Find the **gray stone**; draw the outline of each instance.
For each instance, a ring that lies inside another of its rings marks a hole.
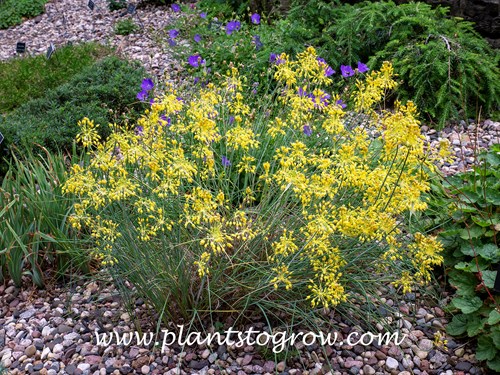
[[[386,368],[390,371],[395,370],[398,368],[398,364],[399,365],[397,360],[391,357],[387,357],[386,362]]]

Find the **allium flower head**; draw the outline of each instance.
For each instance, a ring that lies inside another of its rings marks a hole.
[[[221,160],[222,164],[224,167],[228,167],[231,166],[231,162],[230,161],[226,156],[222,156]]]
[[[311,136],[312,134],[312,130],[309,125],[304,125],[303,128],[303,133],[307,136]]]
[[[194,41],[198,43],[201,42],[201,36],[198,34],[197,33],[194,37]]]
[[[201,14],[200,12],[200,17],[204,19],[207,17],[207,13],[206,12],[202,12]]]
[[[368,71],[369,69],[367,65],[358,61],[357,69],[359,73],[364,73]]]
[[[239,21],[235,20],[228,22],[228,24],[226,26],[226,33],[227,35],[231,35],[234,31],[236,31],[240,30],[241,26],[241,24]]]
[[[175,39],[179,34],[179,31],[175,29],[171,29],[170,31],[169,29],[169,35],[171,39]]]
[[[171,5],[171,9],[175,12],[180,12],[181,10],[180,6],[177,4],[175,3]]]
[[[141,84],[141,89],[144,91],[149,91],[153,89],[154,85],[154,84],[152,80],[153,79],[147,78],[143,80]]]
[[[252,14],[251,19],[251,20],[253,24],[260,24],[260,20],[261,18],[259,14],[256,13]]]
[[[351,66],[347,65],[348,66],[342,65],[341,66],[341,73],[343,77],[349,77],[354,75],[355,73]]]

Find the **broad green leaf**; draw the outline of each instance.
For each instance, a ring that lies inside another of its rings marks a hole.
[[[484,235],[486,237],[492,237],[496,234],[495,233],[493,230],[489,230],[485,232]],[[495,230],[499,231],[498,230],[495,225]],[[500,228],[500,225],[499,226]]]
[[[467,273],[461,272],[457,270],[453,270],[450,274],[449,283],[457,289],[457,293],[461,296],[475,296],[475,289],[478,283],[477,278],[471,273]]]
[[[499,349],[500,349],[500,326],[496,326],[491,329],[491,337],[496,348]]]
[[[476,311],[482,307],[483,303],[483,302],[480,298],[476,296],[477,297],[467,297],[461,298],[463,297],[457,297],[453,298],[451,302],[456,308],[460,309],[462,313],[467,314],[469,314]]]
[[[454,316],[453,317],[451,321],[447,326],[446,329],[447,333],[453,336],[458,336],[463,334],[466,330],[468,318],[465,314],[459,314]]]
[[[500,322],[500,312],[499,312],[495,309],[493,309],[490,313],[488,319],[488,324],[490,325],[494,325]]]
[[[469,337],[473,337],[477,335],[481,332],[484,327],[486,323],[486,319],[480,319],[480,317],[476,314],[474,314],[468,319],[467,324],[467,333]]]
[[[488,188],[487,190],[486,188],[486,201],[495,205],[500,205],[500,192],[497,190],[492,189]]]
[[[486,271],[482,271],[482,275],[483,281],[486,287],[490,289],[492,289],[494,288],[494,284],[497,272],[498,271],[494,271],[484,270]]]
[[[500,259],[500,248],[499,248],[494,244],[486,244],[476,249],[476,253],[485,259],[490,260],[494,263],[498,262]]]
[[[470,190],[468,191],[466,190],[465,189],[459,197],[460,200],[466,203],[470,203],[469,204],[477,202],[477,201],[480,197],[480,196],[477,192]]]
[[[486,161],[493,167],[498,167],[500,164],[500,155],[497,155],[499,154],[492,152],[490,152],[485,155],[485,157]]]
[[[495,358],[497,351],[497,350],[493,344],[492,337],[483,335],[478,338],[478,345],[476,353],[476,358],[481,361],[487,360],[491,360]]]
[[[497,356],[496,358],[490,361],[487,361],[487,364],[489,368],[499,373],[500,373],[500,356]]]
[[[465,272],[473,272],[477,271],[476,266],[468,262],[460,262],[455,265],[455,269],[464,271]]]
[[[460,214],[456,217],[459,218],[460,218],[462,213],[462,212],[469,213],[477,212],[478,211],[476,207],[472,206],[462,202],[457,202],[456,207],[457,205],[458,211],[455,211],[459,213]],[[455,216],[453,216],[454,217],[455,219]]]
[[[482,227],[488,227],[493,224],[492,223],[491,221],[483,218],[479,216],[472,216],[472,220],[478,225]]]
[[[474,225],[469,228],[465,228],[461,230],[460,235],[461,238],[465,240],[479,237],[485,232],[484,228]]]
[[[475,255],[474,251],[469,241],[465,241],[461,244],[460,249],[461,253],[464,255],[474,257]]]

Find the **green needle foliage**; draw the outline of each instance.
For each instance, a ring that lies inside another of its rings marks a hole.
[[[314,1],[304,8],[299,0],[288,16],[295,43],[311,44],[320,47],[321,55],[334,67],[343,64],[355,64],[359,61],[368,62],[371,69],[378,69],[384,60],[390,60],[404,83],[400,88],[399,98],[414,100],[420,110],[436,123],[436,128],[442,128],[447,120],[454,118],[476,118],[480,111],[482,115],[492,114],[500,103],[500,72],[498,68],[499,57],[474,30],[471,23],[447,15],[447,9],[439,7],[435,9],[424,3],[412,3],[396,5],[392,2],[367,2],[359,4],[338,6],[333,3],[322,1]]]

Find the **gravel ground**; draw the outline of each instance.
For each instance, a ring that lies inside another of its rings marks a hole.
[[[110,283],[89,281],[70,286],[52,286],[44,290],[20,290],[11,285],[0,287],[0,349],[0,358],[4,366],[10,369],[10,374],[131,374],[272,374],[277,373],[294,375],[383,374],[416,375],[435,374],[455,375],[485,373],[476,362],[470,346],[448,338],[447,349],[434,345],[434,332],[443,332],[447,321],[441,307],[422,307],[420,293],[408,294],[398,301],[387,298],[380,299],[386,304],[380,313],[399,327],[407,337],[398,345],[348,345],[345,341],[351,332],[367,332],[344,321],[337,315],[332,315],[332,325],[340,337],[334,345],[323,347],[315,343],[306,347],[301,341],[295,344],[295,354],[286,360],[277,359],[250,345],[239,347],[222,345],[214,347],[169,345],[163,352],[150,346],[141,345],[119,346],[114,343],[107,346],[97,346],[95,332],[131,332],[141,325],[143,332],[154,332],[156,320],[153,313],[141,299],[136,299],[133,311],[126,312],[116,291]],[[256,322],[250,326],[260,333],[266,329],[263,323]],[[372,333],[386,332],[379,323]],[[393,295],[386,289],[381,286],[381,295]],[[250,325],[239,330],[249,331]],[[390,315],[385,309],[394,310]]]
[[[423,306],[418,294],[408,295],[401,301],[386,300],[387,304],[396,310],[402,333],[409,335],[400,345],[352,346],[338,343],[327,347],[296,345],[298,355],[286,361],[276,360],[251,346],[240,348],[225,346],[209,348],[172,346],[165,352],[142,346],[97,346],[94,331],[110,331],[114,328],[124,332],[134,330],[137,324],[146,330],[155,331],[151,324],[153,314],[141,300],[136,300],[132,315],[127,313],[116,291],[112,286],[93,281],[74,286],[53,286],[43,290],[19,290],[8,284],[0,287],[0,361],[13,374],[149,374],[247,374],[280,373],[293,375],[310,374],[400,374],[440,374],[453,375],[486,373],[476,363],[473,352],[467,343],[458,343],[449,338],[446,350],[433,345],[435,331],[443,331],[447,321],[440,307]],[[119,36],[113,35],[113,24],[122,17],[122,11],[109,12],[103,0],[95,1],[97,7],[91,12],[85,0],[54,0],[46,4],[46,13],[9,30],[0,30],[0,61],[15,57],[15,46],[18,41],[26,41],[28,54],[44,54],[50,42],[59,47],[68,43],[95,40],[115,46],[125,57],[140,60],[149,72],[159,77],[177,67],[177,63],[151,39],[149,35],[157,34],[177,16],[166,7],[140,7],[135,17],[142,22],[143,28],[138,34]],[[468,169],[475,161],[475,152],[500,142],[500,123],[486,119],[477,126],[474,122],[464,122],[437,132],[424,125],[421,130],[431,144],[439,142],[440,138],[448,138],[457,157],[455,163],[444,166],[442,172],[449,174]],[[333,317],[343,339],[356,328],[337,317]],[[252,326],[262,331],[266,328],[261,322]]]

